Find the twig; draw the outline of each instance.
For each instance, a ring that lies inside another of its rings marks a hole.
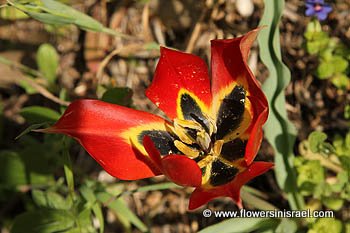
[[[102,81],[102,77],[103,71],[111,59],[115,56],[119,54],[129,54],[134,52],[138,50],[143,48],[145,46],[142,44],[130,44],[123,47],[119,48],[118,48],[114,50],[105,57],[99,65],[97,72],[97,74],[96,76],[99,84]]]
[[[202,22],[197,22],[192,33],[186,49],[187,54],[188,53],[191,53],[193,51],[195,44],[195,43],[197,40],[200,34],[202,27]]]
[[[201,14],[196,24],[195,25],[193,30],[189,41],[187,45],[186,50],[187,53],[191,53],[193,50],[196,42],[199,36],[203,26],[203,22],[205,18],[209,11],[211,11],[213,7],[213,3],[212,5],[211,1],[207,1],[205,6],[201,13]]]
[[[143,28],[144,40],[146,42],[152,42],[153,40],[152,32],[151,31],[149,21],[149,3],[146,3],[143,9],[142,16],[142,24]]]
[[[26,82],[36,90],[42,95],[47,98],[53,101],[54,102],[64,106],[68,106],[70,103],[66,101],[62,100],[55,96],[47,90],[47,89],[40,85],[32,79],[25,76],[21,76],[16,78],[18,79],[18,78],[22,79]],[[2,63],[9,66],[14,69],[17,69],[23,72],[33,76],[38,77],[45,79],[46,79],[44,75],[38,71],[26,66],[16,62],[12,61],[0,56],[0,63]]]
[[[160,45],[164,45],[166,44],[164,36],[161,28],[162,26],[161,21],[159,19],[155,18],[152,22],[154,30],[154,34],[157,41]]]
[[[54,102],[64,106],[67,106],[71,103],[63,100],[62,100],[55,96],[51,93],[45,88],[37,83],[32,79],[25,76],[22,76],[19,78],[23,79],[30,85],[40,93],[40,94],[48,99],[52,100]]]
[[[1,6],[0,4],[0,9],[10,6],[7,4],[2,4]]]

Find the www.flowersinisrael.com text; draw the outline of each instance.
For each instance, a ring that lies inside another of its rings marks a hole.
[[[205,209],[203,212],[203,217],[209,217],[213,216],[219,218],[314,218],[334,218],[334,212],[330,210],[323,211],[323,210],[316,211],[309,210],[311,209],[305,210],[250,210],[242,209],[235,211],[213,211],[209,209]]]

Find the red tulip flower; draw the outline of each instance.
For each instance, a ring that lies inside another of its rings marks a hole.
[[[221,195],[231,197],[241,208],[240,189],[246,182],[270,169],[274,164],[267,162],[253,162],[262,141],[262,126],[268,117],[268,102],[247,64],[247,58],[252,44],[259,30],[254,30],[239,38],[222,40],[212,40],[211,45],[211,80],[209,76],[207,66],[203,60],[196,56],[161,47],[161,56],[157,66],[152,84],[146,91],[146,96],[167,115],[170,121],[152,114],[96,100],[79,100],[72,103],[56,124],[43,131],[51,133],[62,133],[75,138],[100,165],[112,176],[125,180],[135,180],[163,174],[178,185],[196,187],[190,198],[189,209],[194,209]]]

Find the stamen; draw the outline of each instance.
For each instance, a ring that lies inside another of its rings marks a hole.
[[[174,127],[171,128],[172,131],[178,136],[181,141],[187,144],[192,144],[196,142],[196,140],[189,134],[187,130],[178,123],[178,119],[174,119]]]
[[[224,140],[219,140],[215,141],[213,148],[213,151],[215,155],[219,156],[221,153],[222,147],[224,143]]]
[[[205,113],[203,113],[203,114],[209,123],[209,135],[213,135],[212,134],[217,132],[217,128],[215,120],[207,114]]]
[[[200,161],[198,162],[198,166],[201,168],[208,166],[213,161],[217,158],[216,157],[210,154],[207,155],[207,156]]]
[[[211,140],[210,136],[208,134],[205,130],[202,129],[201,131],[197,132],[197,139],[196,137],[197,142],[204,151],[208,152],[210,146]]]
[[[174,127],[179,126],[183,128],[188,128],[196,130],[201,130],[202,128],[202,127],[198,122],[189,120],[182,120],[177,118],[175,119],[174,120]]]
[[[175,139],[174,144],[177,148],[178,149],[184,154],[190,158],[192,159],[198,157],[200,153],[200,151],[196,150],[196,149],[189,146],[178,140],[176,140]]]

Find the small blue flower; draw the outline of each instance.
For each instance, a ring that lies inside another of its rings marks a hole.
[[[306,13],[305,11],[306,16],[315,16],[321,21],[326,19],[328,15],[332,10],[332,7],[328,4],[324,3],[324,0],[307,0],[306,3]]]

